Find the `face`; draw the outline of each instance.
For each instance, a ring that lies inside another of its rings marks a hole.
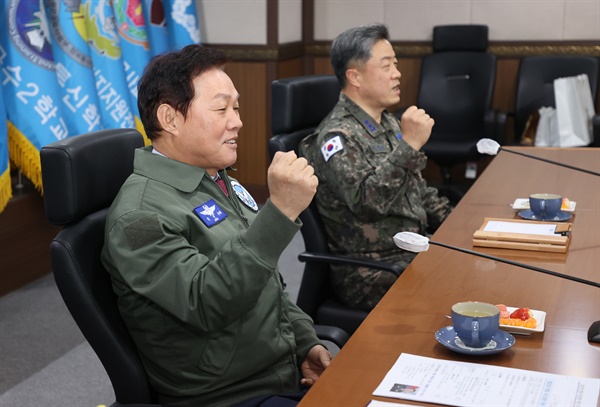
[[[206,169],[210,175],[214,175],[220,170],[234,164],[237,158],[237,144],[238,132],[243,125],[239,116],[239,95],[229,76],[220,69],[215,68],[208,71],[194,79],[195,97],[192,102],[185,118],[179,113],[177,119],[177,126],[176,149],[181,156],[179,160]]]
[[[400,100],[400,80],[401,74],[397,68],[397,60],[391,44],[386,40],[381,40],[376,42],[372,49],[372,57],[362,66],[357,68],[359,75],[361,98],[368,106],[369,109],[382,110],[399,102]]]

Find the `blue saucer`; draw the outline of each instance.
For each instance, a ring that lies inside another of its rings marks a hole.
[[[489,344],[482,348],[472,348],[465,345],[457,336],[452,326],[448,326],[439,330],[434,334],[437,341],[447,348],[458,353],[474,355],[489,355],[498,353],[510,348],[515,344],[515,338],[510,334],[499,329]]]
[[[519,216],[524,219],[528,220],[547,221],[552,221],[557,222],[565,221],[571,218],[572,218],[572,214],[567,212],[561,211],[560,211],[556,217],[549,219],[542,219],[535,216],[532,211],[528,209],[529,210],[523,210],[519,212],[518,213]]]

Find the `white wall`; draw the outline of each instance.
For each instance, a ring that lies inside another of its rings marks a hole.
[[[279,16],[278,37],[278,44],[302,41],[302,0],[279,0],[278,9]]]
[[[436,25],[453,24],[487,24],[490,29],[490,41],[528,41],[600,40],[600,0],[315,0],[315,40],[331,40],[338,34],[348,28],[372,22],[382,22],[389,26],[391,39],[401,41],[423,41],[432,39],[432,27]]]
[[[600,40],[600,0],[314,0],[315,16],[314,33],[315,39],[329,41],[347,28],[373,22],[382,22],[389,26],[391,38],[398,41],[431,41],[433,26],[447,24],[485,24],[490,27],[490,41],[539,41]],[[267,43],[266,22],[267,0],[196,0],[203,42],[211,44],[236,44],[263,45]],[[278,43],[301,41],[301,0],[279,0],[278,8],[279,14]]]

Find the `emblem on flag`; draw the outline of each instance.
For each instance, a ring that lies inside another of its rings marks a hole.
[[[329,140],[321,147],[321,151],[326,162],[328,161],[331,156],[340,151],[344,148],[342,144],[340,136],[338,135]]]

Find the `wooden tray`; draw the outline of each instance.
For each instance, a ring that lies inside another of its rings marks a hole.
[[[481,227],[473,234],[473,246],[500,248],[535,251],[566,253],[571,239],[572,227],[572,223],[556,222],[557,223],[548,222],[528,221],[511,219],[489,218],[485,218]],[[526,224],[535,224],[552,225],[556,226],[555,235],[532,234],[522,233],[487,231],[484,230],[490,221],[495,221]]]

